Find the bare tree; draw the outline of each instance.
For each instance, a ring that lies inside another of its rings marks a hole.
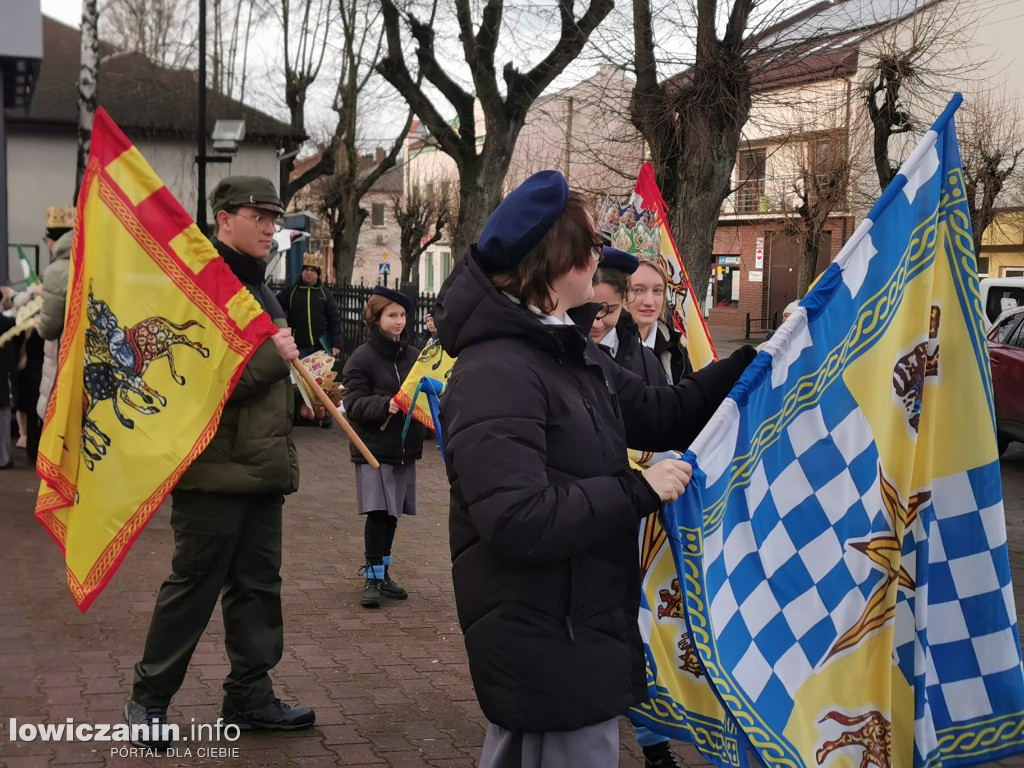
[[[296,178],[290,180],[289,185],[298,188],[322,176],[329,176],[317,186],[318,206],[329,222],[334,249],[334,266],[338,280],[351,280],[360,229],[368,213],[361,205],[361,200],[386,172],[394,167],[412,119],[411,111],[388,150],[367,158],[361,153],[359,132],[362,110],[369,98],[368,88],[381,52],[383,31],[380,22],[381,10],[376,4],[367,0],[339,0],[339,24],[341,31],[338,47],[339,74],[333,107],[338,116],[338,121],[318,160]]]
[[[756,0],[730,0],[724,32],[720,37],[715,25],[723,11],[718,0],[696,0],[693,9],[695,15],[694,64],[681,76],[661,81],[659,77],[651,0],[633,0],[636,79],[631,102],[631,118],[650,148],[656,178],[670,212],[670,227],[676,234],[680,254],[693,284],[699,292],[708,282],[711,268],[710,259],[721,205],[730,192],[741,132],[751,109],[751,76],[746,39],[748,22]]]
[[[106,0],[101,17],[101,28],[102,37],[120,51],[140,53],[151,61],[173,68],[182,68],[194,63],[197,47],[196,0]]]
[[[832,135],[816,135],[791,140],[787,154],[796,156],[797,175],[792,179],[788,193],[783,195],[780,208],[787,216],[783,224],[783,231],[796,237],[801,245],[796,297],[804,296],[815,278],[822,240],[829,218],[836,214],[845,212],[851,165],[844,133]]]
[[[450,193],[446,191],[439,195],[424,195],[417,184],[408,195],[400,194],[393,196],[392,201],[393,212],[400,229],[400,258],[402,266],[401,279],[403,283],[410,282],[418,284],[418,275],[416,271],[420,256],[432,245],[442,239],[449,224],[453,220]]]
[[[954,89],[952,83],[963,79],[963,74],[982,63],[968,60],[966,54],[970,34],[969,11],[963,4],[925,0],[897,0],[899,6],[893,21],[878,24],[878,29],[862,47],[861,54],[866,73],[861,88],[871,126],[873,161],[880,189],[884,190],[896,174],[902,161],[901,152],[894,144],[894,137],[922,132]]]
[[[486,218],[501,199],[503,184],[520,130],[531,105],[561,72],[577,57],[593,30],[610,12],[614,0],[591,0],[578,18],[574,0],[558,0],[559,38],[551,50],[530,70],[522,72],[510,61],[503,66],[504,96],[495,64],[503,22],[504,0],[489,0],[483,5],[479,25],[474,22],[471,0],[454,0],[462,53],[472,81],[472,91],[461,87],[434,47],[437,0],[433,1],[429,18],[425,22],[410,12],[401,12],[393,0],[381,0],[388,53],[376,68],[396,88],[429,131],[439,148],[455,161],[459,175],[459,210],[452,243],[456,252],[462,254],[481,229]],[[403,46],[404,29],[414,41],[418,73],[454,107],[458,124],[454,126],[445,120],[428,93],[411,74]],[[473,108],[478,99],[486,133],[478,137]]]
[[[99,66],[98,9],[97,0],[82,0],[82,15],[80,70],[78,85],[78,99],[79,113],[76,179],[73,198],[76,205],[89,154],[93,121],[97,104],[96,92]]]
[[[959,124],[961,158],[975,250],[980,256],[983,235],[995,219],[1000,208],[1006,207],[1006,191],[1019,192],[1022,176],[1018,163],[1024,151],[1024,116],[1019,103],[988,94],[964,103]],[[1008,189],[1012,185],[1017,189]]]
[[[334,0],[275,0],[274,10],[280,22],[283,34],[285,101],[290,117],[290,125],[294,134],[303,134],[306,128],[306,102],[310,86],[316,81],[325,59],[328,41],[335,29],[336,17],[332,10]],[[283,140],[283,159],[280,165],[279,187],[282,199],[286,206],[297,191],[317,178],[332,171],[335,157],[333,145],[321,154],[321,161],[296,178],[292,178],[297,153],[304,142],[296,138],[288,137]],[[342,18],[353,3],[339,0]],[[343,49],[347,49],[349,39],[346,35]],[[345,76],[345,60],[341,77]]]

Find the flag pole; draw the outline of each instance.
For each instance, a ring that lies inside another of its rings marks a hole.
[[[379,468],[380,464],[362,440],[355,432],[348,420],[340,413],[334,404],[315,380],[303,364],[296,360],[291,362],[292,367],[308,386],[343,430],[362,455],[369,465],[374,468]]]

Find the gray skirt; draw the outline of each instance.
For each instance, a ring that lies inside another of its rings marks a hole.
[[[397,518],[403,514],[412,515],[417,514],[415,461],[402,465],[381,464],[379,468],[375,469],[366,464],[355,464],[356,494],[357,513],[362,514],[378,510],[385,510],[392,516]]]
[[[573,731],[527,733],[510,731],[488,722],[480,763],[481,768],[617,768],[619,760],[619,732],[618,717]]]

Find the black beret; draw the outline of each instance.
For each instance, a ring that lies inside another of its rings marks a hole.
[[[413,309],[413,303],[409,296],[398,291],[381,286],[376,286],[372,289],[371,294],[382,296],[390,301],[398,304],[404,308],[407,314],[411,314]]]
[[[631,274],[635,272],[639,265],[639,260],[636,256],[608,246],[602,248],[602,257],[599,267],[607,269],[616,269]]]
[[[481,266],[489,273],[498,273],[512,269],[532,250],[539,244],[543,237],[561,216],[567,207],[569,192],[568,183],[559,171],[545,170],[530,176],[504,199],[486,221],[478,243],[475,247]]]

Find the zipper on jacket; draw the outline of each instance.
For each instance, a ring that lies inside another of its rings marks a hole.
[[[398,384],[398,389],[396,392],[401,390],[402,379],[397,366],[397,356],[393,364]],[[400,464],[404,466],[405,441],[400,439]],[[410,406],[415,408],[415,402]]]
[[[566,602],[566,612],[564,619],[569,637],[571,642],[575,643],[575,636],[571,619],[572,593],[572,562],[571,559],[567,562],[568,580]]]
[[[585,397],[582,400],[584,406],[591,418],[594,428],[597,433],[601,432],[597,417],[593,407]]]
[[[616,392],[613,389],[611,382],[606,378],[604,378],[604,382],[612,402],[614,413],[616,417],[621,417],[620,407]]]
[[[309,334],[309,346],[315,346],[315,342],[313,337],[313,333],[311,311],[311,291],[307,289],[306,291],[307,301],[307,326]]]

